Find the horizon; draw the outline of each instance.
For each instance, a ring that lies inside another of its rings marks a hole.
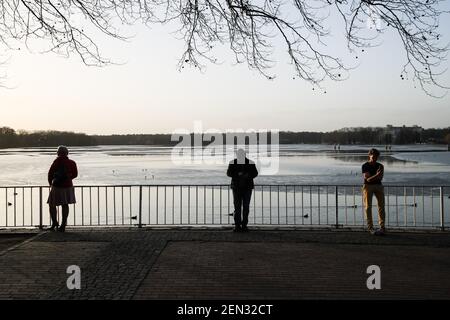
[[[20,134],[21,131],[25,131],[27,135],[28,134],[43,132],[73,133],[76,134],[85,134],[89,136],[97,136],[128,135],[170,135],[174,133],[172,132],[141,133],[107,133],[103,134],[95,133],[90,133],[75,131],[64,131],[48,129],[43,129],[29,130],[21,128],[17,129],[2,125],[0,125],[0,128],[7,127],[15,130],[16,134]],[[326,133],[337,132],[341,130],[348,129],[371,129],[386,128],[387,125],[383,126],[378,126],[356,127],[345,127],[328,131],[296,131],[280,129],[276,129],[280,132],[287,133],[304,133],[308,132],[313,133]],[[444,130],[450,128],[450,125],[441,127],[426,127],[419,125],[413,125],[409,126],[405,125],[392,125],[393,127],[400,128],[404,127],[408,128],[412,127],[417,126],[425,130],[434,130],[432,129],[440,130]],[[240,130],[242,131],[235,130],[237,131],[229,131],[237,133],[244,132],[244,134],[246,130]],[[189,135],[190,134],[198,133],[199,132],[189,131]],[[207,132],[200,132],[201,134],[205,134]],[[224,131],[220,134],[225,134],[226,132]]]

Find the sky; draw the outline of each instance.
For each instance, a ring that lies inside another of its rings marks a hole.
[[[185,67],[181,73],[176,67],[183,50],[183,42],[174,38],[174,26],[155,26],[150,29],[142,26],[135,26],[129,30],[136,36],[127,42],[101,39],[100,43],[105,55],[120,64],[100,68],[84,66],[77,57],[65,58],[50,54],[33,53],[26,50],[8,52],[2,56],[8,60],[2,70],[7,73],[6,88],[0,88],[0,125],[25,130],[58,130],[81,132],[91,134],[170,133],[178,129],[194,130],[194,121],[201,121],[204,129],[230,130],[243,129],[276,129],[286,131],[329,131],[346,127],[398,125],[419,125],[426,128],[450,126],[450,93],[439,99],[429,97],[410,81],[401,81],[400,74],[406,58],[398,38],[392,34],[386,34],[381,45],[367,50],[359,55],[357,68],[350,71],[348,80],[337,82],[325,81],[326,92],[312,89],[311,85],[300,79],[293,79],[293,71],[280,41],[276,49],[277,64],[271,71],[278,75],[274,80],[268,80],[245,65],[234,65],[228,51],[220,49],[217,57],[223,62],[218,65],[209,64],[203,72]],[[341,51],[338,36],[330,41],[330,48],[336,47],[336,54],[352,59],[352,55]],[[443,41],[450,42],[450,18],[441,25],[444,35]],[[450,85],[450,70],[441,77],[442,83]],[[450,63],[446,60],[442,66],[450,68]]]

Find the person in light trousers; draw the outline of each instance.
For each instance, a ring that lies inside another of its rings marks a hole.
[[[384,166],[377,161],[381,153],[376,149],[373,148],[369,150],[368,157],[368,161],[362,165],[362,172],[364,181],[363,190],[363,197],[365,209],[365,216],[368,230],[371,234],[378,235],[385,235],[385,201],[384,188],[382,184],[382,180],[384,175]],[[378,210],[378,220],[380,228],[376,231],[374,230],[372,214],[372,200],[374,195],[377,200]]]

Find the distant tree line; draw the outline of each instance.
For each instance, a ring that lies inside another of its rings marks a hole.
[[[406,127],[399,129],[395,136],[391,134],[386,133],[383,128],[363,128],[346,131],[342,130],[338,130],[329,132],[299,132],[281,131],[279,134],[279,142],[282,144],[378,144],[401,144],[432,143],[443,144],[450,143],[450,127],[442,129],[424,129],[419,131]],[[179,141],[171,141],[171,134],[136,134],[134,135],[121,135],[93,136],[99,145],[176,145]],[[202,144],[206,145],[211,142],[205,140]],[[222,141],[226,141],[224,133]],[[270,144],[270,135],[268,135],[268,141]],[[193,134],[191,134],[191,139],[194,139]]]
[[[171,142],[171,134],[127,134],[125,135],[96,135],[92,136],[98,145],[174,145],[178,142]]]
[[[87,146],[96,145],[97,143],[94,137],[81,133],[54,131],[36,131],[32,132],[22,131],[23,130],[17,132],[13,129],[6,127],[0,127],[0,148],[27,147],[52,147],[60,145],[79,146]]]
[[[410,127],[401,127],[396,130],[395,134],[384,129],[386,128],[362,128],[350,130],[340,130],[323,133],[321,137],[321,143],[357,144],[378,144],[382,145],[391,144],[395,144],[399,145],[406,144],[429,143],[445,144],[450,143],[448,140],[448,135],[450,135],[450,127],[441,129],[422,129],[418,130]]]
[[[297,132],[283,131],[279,133],[279,143],[284,144],[391,144],[404,144],[427,143],[450,144],[450,127],[441,129],[431,129],[415,130],[405,127],[397,130],[395,135],[389,134],[382,128],[362,128],[347,130],[339,130],[328,132]],[[60,145],[77,146],[112,145],[159,145],[172,146],[178,144],[179,141],[172,141],[172,134],[137,134],[115,135],[88,135],[83,133],[79,133],[58,131],[39,131],[29,132],[21,130],[17,131],[8,127],[0,127],[0,148],[29,147],[52,147]],[[211,142],[205,140],[202,144],[206,145]],[[224,133],[222,141],[226,141]],[[270,143],[270,134],[268,138],[268,143]],[[195,138],[192,133],[191,139]]]

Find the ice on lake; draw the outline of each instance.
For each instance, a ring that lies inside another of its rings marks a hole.
[[[182,165],[173,162],[171,156],[172,148],[152,146],[100,146],[96,147],[72,147],[70,157],[78,163],[79,177],[74,181],[78,185],[116,185],[139,184],[228,184],[230,179],[226,176],[227,162],[223,161],[217,164],[207,164],[203,163]],[[280,145],[279,168],[274,175],[260,175],[256,180],[256,184],[361,184],[361,165],[367,160],[366,153],[371,146],[341,146],[340,152],[335,152],[332,145]],[[450,184],[450,152],[445,152],[446,146],[427,145],[394,146],[392,151],[385,154],[382,146],[379,147],[382,153],[379,161],[385,165],[385,183],[414,185],[433,184]],[[22,149],[0,149],[0,186],[11,185],[47,185],[47,175],[48,169],[55,157],[55,148],[26,148]]]

